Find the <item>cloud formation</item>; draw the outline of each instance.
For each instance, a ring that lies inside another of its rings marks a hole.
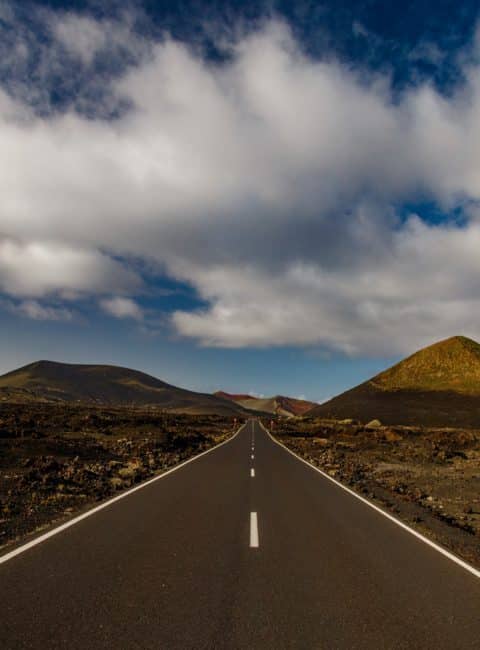
[[[0,288],[7,295],[31,299],[54,296],[67,300],[100,294],[100,306],[116,316],[140,319],[132,298],[146,286],[137,271],[139,261],[193,287],[208,306],[195,312],[176,311],[171,323],[180,334],[213,346],[316,345],[358,355],[403,352],[443,336],[462,332],[480,338],[478,285],[480,229],[476,206],[480,198],[480,67],[473,63],[463,65],[465,83],[447,98],[426,83],[394,96],[387,77],[345,67],[334,60],[308,59],[286,25],[275,20],[224,44],[225,61],[209,62],[196,50],[166,36],[159,42],[137,35],[132,20],[96,21],[72,14],[48,14],[47,26],[53,46],[41,75],[46,87],[68,71],[59,64],[64,51],[86,75],[62,109],[40,100],[37,92],[13,92],[11,79],[0,94]],[[398,207],[424,200],[434,201],[446,214],[461,207],[466,218],[463,223],[447,219],[433,226],[411,212],[405,216]],[[97,103],[91,101],[99,59],[114,52],[128,62],[108,82]],[[31,38],[17,43],[18,57],[28,56]]]
[[[35,300],[25,300],[16,304],[8,301],[5,306],[11,312],[34,320],[47,321],[69,321],[73,319],[73,314],[71,310],[65,308],[46,305],[42,304]]]
[[[143,321],[143,312],[137,303],[133,300],[129,298],[119,297],[112,297],[114,298],[102,299],[100,302],[101,308],[110,315],[120,319],[131,318],[138,321]]]
[[[57,294],[66,298],[75,298],[87,295],[116,291],[132,291],[141,287],[141,280],[137,274],[117,261],[95,249],[76,244],[73,240],[69,244],[58,241],[47,241],[40,239],[30,241],[25,238],[15,240],[4,237],[0,239],[0,289],[12,296],[39,297]]]

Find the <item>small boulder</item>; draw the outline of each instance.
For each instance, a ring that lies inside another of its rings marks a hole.
[[[388,442],[397,442],[403,439],[403,436],[402,436],[398,433],[392,430],[386,430],[384,434],[384,439]]]
[[[367,429],[377,429],[383,426],[381,422],[377,419],[374,419],[365,425],[366,430]]]

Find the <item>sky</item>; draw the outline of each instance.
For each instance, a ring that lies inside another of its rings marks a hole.
[[[357,1],[171,2],[35,2],[0,0],[0,373],[38,359],[123,365],[143,370],[175,384],[202,391],[225,390],[265,395],[280,393],[320,402],[354,385],[423,346],[459,333],[480,340],[480,28],[478,3]]]

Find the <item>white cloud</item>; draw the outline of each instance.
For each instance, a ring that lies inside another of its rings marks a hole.
[[[176,312],[173,317],[177,328],[188,336],[200,339],[205,345],[234,347],[270,345],[272,341],[279,345],[318,345],[333,348],[351,354],[406,352],[412,350],[412,337],[416,345],[423,345],[458,332],[475,337],[479,335],[480,297],[478,293],[480,229],[479,224],[463,230],[427,227],[413,216],[406,228],[395,235],[390,256],[376,262],[374,266],[364,264],[354,269],[322,269],[314,264],[307,265],[300,263],[275,276],[267,272],[222,267],[204,274],[198,269],[197,282],[202,294],[211,305],[205,311],[196,313]]]
[[[54,33],[59,42],[71,53],[79,57],[84,64],[90,64],[94,58],[97,52],[105,47],[107,43],[107,33],[103,26],[93,19],[85,16],[80,17],[74,14],[68,14],[54,23]]]
[[[127,53],[130,58],[141,56],[145,53],[148,42],[143,40],[134,32],[135,22],[135,15],[124,10],[116,20],[104,18],[98,19],[85,15],[81,15],[71,12],[50,13],[48,23],[49,30],[53,35],[57,45],[61,46],[71,55],[76,58],[85,66],[90,66],[98,55],[103,55],[110,58]]]
[[[22,242],[11,239],[0,239],[0,288],[10,295],[39,297],[54,293],[73,297],[84,294],[106,293],[114,290],[132,290],[141,286],[141,281],[138,275],[111,258],[97,251],[57,242],[45,241]]]
[[[57,307],[44,305],[35,300],[24,300],[17,304],[11,303],[7,304],[8,309],[13,312],[34,320],[49,321],[69,321],[73,319],[73,315],[72,311],[63,307]]]
[[[140,321],[143,320],[143,312],[137,303],[133,299],[122,297],[114,297],[112,298],[100,300],[100,305],[104,311],[110,315],[120,319],[129,318]]]
[[[480,198],[480,67],[464,65],[465,85],[446,98],[427,84],[409,90],[394,100],[388,78],[351,70],[334,61],[313,61],[304,55],[285,25],[275,21],[231,44],[226,63],[206,63],[199,54],[172,40],[144,43],[123,23],[115,27],[123,48],[131,48],[136,62],[107,87],[112,106],[131,106],[115,119],[87,115],[72,108],[40,117],[20,99],[0,98],[0,288],[12,296],[114,294],[117,314],[134,318],[135,303],[122,295],[135,295],[142,281],[124,260],[139,259],[194,287],[209,306],[197,312],[176,311],[171,321],[179,333],[215,346],[278,345],[318,345],[355,354],[406,351],[444,335],[464,332],[480,338],[479,304],[476,294],[480,269],[476,253],[480,239],[476,205]],[[58,39],[84,61],[110,45],[106,24],[70,14],[55,26]],[[445,210],[467,204],[471,220],[461,228],[451,223],[428,228],[414,216],[401,223],[394,206],[424,198],[437,201]],[[84,106],[81,88],[73,106]]]

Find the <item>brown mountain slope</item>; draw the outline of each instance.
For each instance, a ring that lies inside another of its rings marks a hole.
[[[273,397],[265,398],[258,398],[245,394],[231,394],[221,391],[219,391],[214,394],[233,401],[247,409],[289,417],[303,415],[313,407],[314,403],[307,401],[278,395]]]
[[[151,376],[138,371],[115,366],[68,364],[46,361],[39,361],[0,376],[0,395],[2,399],[74,401],[136,406],[150,405],[173,411],[201,414],[211,414],[237,415],[246,414],[242,407],[227,400],[208,394],[197,393],[173,386]]]
[[[215,391],[214,395],[223,399],[225,399],[236,402],[248,400],[252,399],[252,396],[248,394],[233,394],[227,393],[223,391]]]
[[[480,427],[480,344],[463,336],[456,336],[437,343],[421,350],[362,384],[312,409],[307,415],[316,417],[355,418],[365,422],[377,418],[386,424],[413,424],[431,426],[453,426]]]
[[[383,390],[396,390],[400,389],[415,390],[428,390],[433,391],[444,390],[476,395],[480,395],[480,345],[472,340],[461,336],[457,336],[439,342],[419,351],[373,378],[371,382]]]

